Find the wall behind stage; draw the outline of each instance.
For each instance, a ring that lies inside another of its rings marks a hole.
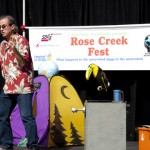
[[[121,0],[123,1],[118,0],[114,1],[106,0],[80,0],[72,1],[66,0],[58,1],[60,0],[50,1],[49,0],[42,2],[39,0],[36,1],[36,7],[33,0],[29,0],[29,5],[31,9],[32,21],[32,26],[73,26],[96,25],[114,25],[131,24],[135,24],[150,23],[150,16],[149,18],[150,11],[149,7],[150,5],[150,1],[146,0],[140,1],[142,0]],[[108,91],[107,95],[102,96],[101,98],[112,99],[112,90],[116,88],[122,89],[125,94],[125,100],[129,102],[130,107],[127,108],[127,131],[127,140],[134,140],[135,136],[134,131],[135,125],[144,124],[150,124],[150,116],[149,118],[150,110],[148,107],[150,102],[150,98],[148,90],[146,87],[150,81],[149,77],[150,75],[150,71],[105,71],[111,84],[110,88]],[[61,73],[67,76],[68,78],[73,84],[77,89],[82,99],[87,98],[86,85],[84,78],[84,71],[62,71]]]
[[[26,0],[26,26],[70,26],[105,25],[114,25],[131,24],[135,24],[150,23],[150,16],[149,18],[150,10],[149,8],[150,4],[150,0],[117,0],[113,1],[109,0],[76,0],[72,1],[68,0],[36,0],[36,4],[34,0]],[[122,89],[125,93],[125,100],[129,101],[130,105],[128,115],[128,139],[134,139],[134,124],[150,124],[150,110],[149,108],[150,104],[149,88],[145,88],[149,85],[150,81],[149,77],[150,75],[150,71],[106,71],[109,81],[110,79],[111,86],[108,92],[109,93],[106,98],[112,98],[112,91],[114,88],[118,88]],[[9,14],[14,16],[17,21],[19,28],[22,24],[23,17],[22,8],[22,0],[14,0],[16,1],[8,0],[0,0],[0,14]],[[66,75],[77,89],[82,97],[86,97],[86,94],[84,90],[86,84],[84,80],[84,71],[63,71],[61,73]]]

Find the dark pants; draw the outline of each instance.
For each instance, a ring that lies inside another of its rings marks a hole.
[[[13,138],[12,131],[10,123],[10,115],[17,102],[19,107],[21,117],[25,127],[26,133],[26,137],[28,138],[28,142],[27,146],[36,147],[37,145],[38,140],[37,133],[37,129],[35,119],[32,114],[32,94],[6,94],[2,92],[1,94],[0,92],[0,147],[9,148],[13,146]]]

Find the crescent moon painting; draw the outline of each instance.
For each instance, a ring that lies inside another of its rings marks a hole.
[[[50,120],[50,135],[52,139],[57,146],[62,146],[79,145],[83,145],[84,143],[84,116],[85,116],[84,112],[80,111],[79,111],[75,113],[72,111],[72,108],[82,108],[84,107],[82,102],[78,94],[73,86],[64,76],[56,75],[51,78],[50,83],[50,89],[49,87],[50,93]]]
[[[61,89],[61,94],[62,94],[64,98],[69,99],[70,99],[70,98],[66,96],[65,92],[64,91],[66,87],[67,89],[67,86],[62,86]]]

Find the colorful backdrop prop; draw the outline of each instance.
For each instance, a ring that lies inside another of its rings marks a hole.
[[[50,131],[51,137],[55,144],[59,146],[79,145],[83,145],[84,143],[84,112],[80,111],[75,113],[72,110],[72,108],[82,108],[84,107],[81,100],[78,95],[72,84],[64,77],[62,76],[56,75],[51,78],[50,83]]]
[[[49,82],[47,78],[47,77],[40,75],[42,76],[37,76],[34,80],[35,91],[33,97],[33,112],[36,119],[37,125],[38,134],[39,140],[39,144],[41,145],[48,146],[49,129],[49,113],[50,109],[49,104]]]

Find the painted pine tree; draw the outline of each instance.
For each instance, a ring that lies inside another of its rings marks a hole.
[[[82,137],[76,133],[78,132],[76,129],[73,125],[72,121],[70,125],[71,131],[71,135],[73,136],[69,137],[74,139],[70,142],[72,145],[83,145],[82,141],[84,140],[79,139]]]
[[[65,146],[67,143],[66,139],[65,141],[66,135],[63,133],[65,130],[62,125],[63,123],[61,120],[62,117],[61,116],[58,110],[58,108],[55,104],[54,113],[55,111],[54,115],[55,117],[53,122],[54,124],[51,128],[51,130],[54,132],[51,132],[51,135],[56,145],[61,146]]]

